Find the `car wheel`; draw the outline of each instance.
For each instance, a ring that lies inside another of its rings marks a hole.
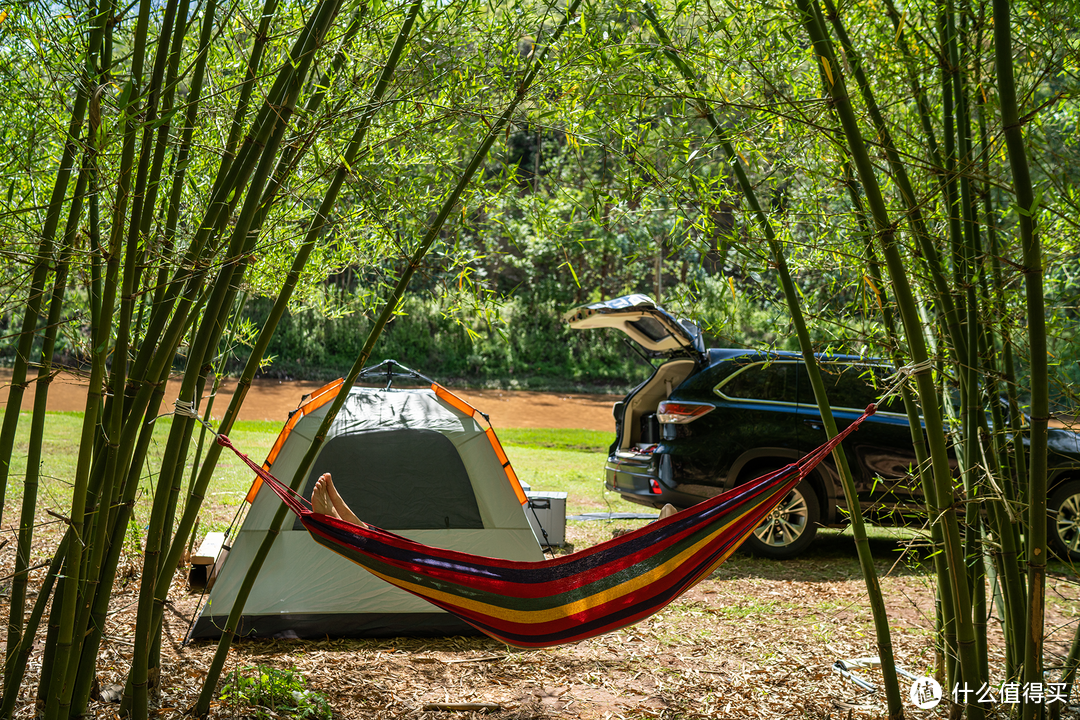
[[[1047,507],[1049,516],[1048,521],[1048,544],[1065,559],[1080,561],[1080,481],[1070,481],[1055,490],[1048,500]]]
[[[816,536],[820,515],[819,504],[816,493],[808,481],[804,480],[792,490],[753,532],[745,544],[745,548],[756,556],[778,559],[792,558],[803,552]]]

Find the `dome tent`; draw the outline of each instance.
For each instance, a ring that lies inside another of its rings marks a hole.
[[[423,388],[351,388],[300,491],[309,498],[317,477],[329,471],[341,496],[364,521],[428,545],[509,560],[539,561],[544,556],[524,512],[527,499],[490,425],[483,430],[476,416],[487,417],[443,387],[410,371],[407,376],[431,383]],[[298,521],[287,522],[274,543],[248,599],[237,631],[240,636],[351,637],[470,634],[475,631],[461,620],[369,574],[356,572],[352,563],[313,541]],[[194,639],[219,637],[250,565],[281,501],[257,480],[246,498],[251,505],[190,636]],[[277,477],[291,480],[342,383],[339,379],[305,398],[290,416],[263,466]],[[369,382],[381,371],[388,380],[396,376],[392,360],[362,375]]]

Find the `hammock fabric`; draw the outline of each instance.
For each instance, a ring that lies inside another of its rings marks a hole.
[[[622,628],[657,612],[721,565],[799,482],[876,409],[874,404],[834,438],[796,462],[622,536],[570,555],[536,562],[509,561],[427,546],[369,525],[357,525],[312,511],[307,501],[233,446],[226,436],[218,436],[218,443],[233,450],[295,513],[316,541],[386,581],[455,615],[499,641],[522,648],[549,647],[578,641]]]

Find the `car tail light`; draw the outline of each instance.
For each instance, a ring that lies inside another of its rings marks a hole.
[[[705,403],[665,401],[659,404],[656,415],[659,422],[669,424],[685,424],[691,422],[712,411],[715,406]]]
[[[650,478],[649,483],[650,492],[654,494],[661,494],[662,490],[659,484],[656,479]]]

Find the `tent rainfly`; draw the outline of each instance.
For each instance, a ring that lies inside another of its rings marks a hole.
[[[345,502],[366,522],[428,545],[509,560],[538,561],[544,556],[525,515],[526,497],[491,427],[481,429],[476,409],[435,382],[428,389],[352,388],[309,472],[301,492],[309,499],[317,477],[328,471]],[[246,602],[237,634],[250,637],[379,637],[405,635],[450,635],[476,632],[463,621],[379,579],[312,540],[297,519],[282,528]],[[255,553],[265,536],[281,501],[257,479],[246,498],[251,505],[200,615],[189,634],[192,639],[219,638]],[[342,388],[340,379],[305,397],[285,425],[263,466],[280,479],[292,478],[333,400]]]

